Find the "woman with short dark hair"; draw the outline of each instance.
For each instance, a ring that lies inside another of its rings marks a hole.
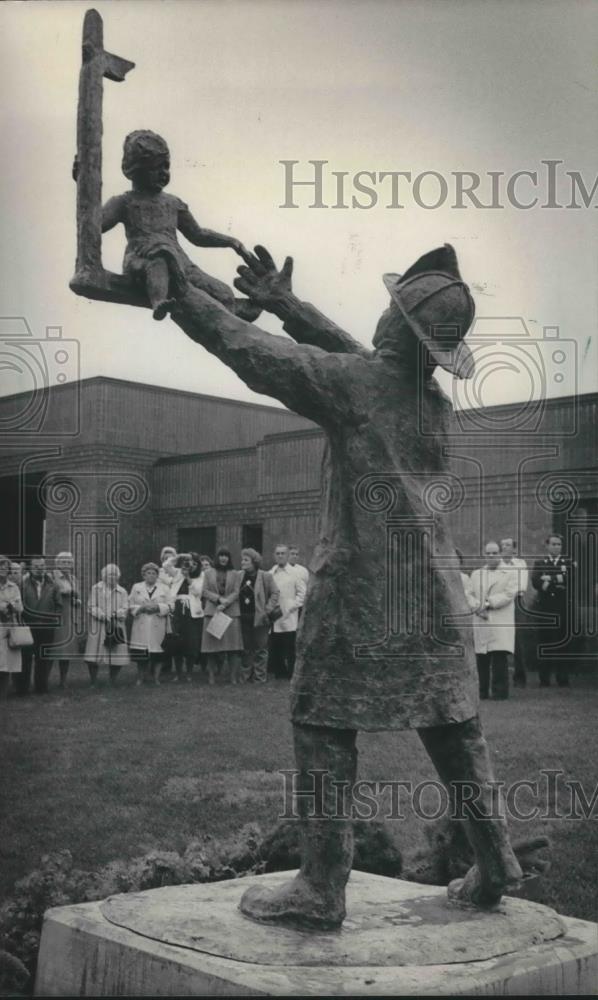
[[[268,637],[270,626],[279,605],[279,591],[272,574],[261,570],[262,557],[255,549],[247,548],[242,550],[241,557],[240,615],[243,645],[242,660],[242,678],[244,682],[264,683],[267,679]]]
[[[240,574],[234,569],[230,551],[222,546],[216,554],[214,567],[206,570],[204,575],[203,594],[205,601],[204,613],[206,621],[202,638],[202,653],[207,655],[208,682],[214,685],[218,666],[218,658],[222,653],[228,669],[231,683],[236,684],[240,678],[240,659],[243,646],[241,633],[239,600]],[[212,619],[220,611],[233,619],[219,639],[211,634],[209,630]]]
[[[186,677],[187,682],[191,682],[194,664],[199,660],[201,651],[203,620],[204,614],[202,604],[203,575],[200,568],[200,556],[194,552],[181,554],[177,557],[176,564],[182,575],[173,583],[170,593],[170,606],[172,618],[172,635],[177,637],[173,640],[177,647],[174,652],[176,675],[173,681],[177,682]],[[186,669],[183,675],[183,664]]]

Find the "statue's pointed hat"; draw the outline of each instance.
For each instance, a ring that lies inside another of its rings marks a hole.
[[[402,275],[390,273],[384,275],[383,280],[391,296],[411,329],[425,346],[435,362],[446,370],[460,378],[472,377],[474,370],[473,355],[463,340],[473,321],[475,313],[475,305],[472,297],[460,274],[455,250],[449,243],[423,255]]]

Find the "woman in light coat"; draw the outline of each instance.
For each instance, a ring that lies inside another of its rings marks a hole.
[[[92,587],[88,605],[89,626],[86,647],[84,656],[87,663],[92,687],[96,685],[100,665],[108,665],[110,682],[114,684],[122,666],[128,665],[130,661],[126,640],[125,625],[128,612],[128,600],[126,590],[119,585],[120,573],[119,567],[114,564],[109,564],[101,570],[101,580]]]
[[[74,560],[71,552],[61,552],[56,557],[56,568],[53,574],[54,580],[59,590],[61,602],[60,623],[54,633],[49,659],[58,660],[60,675],[59,688],[64,689],[66,685],[70,659],[80,657],[79,639],[77,627],[80,623],[80,615],[82,603],[77,580],[74,574]]]
[[[142,581],[133,585],[129,598],[129,607],[133,620],[130,641],[130,647],[138,665],[138,677],[137,684],[141,685],[147,679],[149,674],[156,684],[160,684],[159,675],[163,652],[162,645],[166,631],[170,596],[168,590],[158,581],[159,567],[154,563],[147,563],[141,569]]]
[[[477,662],[481,699],[488,698],[491,685],[493,697],[499,699],[508,698],[508,653],[513,653],[515,636],[515,618],[514,603],[518,590],[517,576],[509,568],[500,566],[500,550],[497,542],[488,542],[485,549],[486,563],[482,568],[474,570],[470,579],[470,592],[467,596],[474,613],[474,642]]]
[[[19,588],[15,582],[9,578],[11,564],[8,558],[0,555],[0,698],[7,698],[10,674],[20,674],[22,667],[21,648],[12,649],[9,644],[9,626],[16,622],[23,610],[21,595]]]

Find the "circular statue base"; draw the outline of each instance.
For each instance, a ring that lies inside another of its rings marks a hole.
[[[243,916],[237,906],[250,881],[242,878],[224,883],[181,885],[144,892],[110,897],[100,905],[105,920],[147,938],[221,958],[263,966],[391,967],[406,966],[432,966],[478,962],[526,950],[563,936],[565,926],[554,910],[536,903],[505,897],[497,909],[485,912],[462,908],[447,901],[445,889],[353,872],[347,891],[347,916],[340,930],[327,932],[300,931],[272,924],[259,924]],[[292,877],[293,872],[261,876],[272,889]]]

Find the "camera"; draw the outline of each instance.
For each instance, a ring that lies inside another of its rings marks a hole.
[[[522,317],[481,317],[476,319],[464,342],[470,350],[473,361],[472,377],[468,379],[453,379],[451,390],[454,413],[453,436],[472,435],[538,435],[560,438],[577,432],[577,411],[578,365],[576,340],[561,338],[558,326],[545,326],[541,337],[533,337]],[[551,401],[556,395],[573,397],[566,406],[560,407],[557,421],[550,418]],[[422,350],[423,365],[431,368],[435,362]],[[433,433],[433,428],[421,427],[424,433]],[[437,342],[442,339],[435,330]]]
[[[0,434],[5,438],[12,435],[16,437],[45,435],[58,438],[78,435],[80,427],[79,342],[73,339],[63,339],[61,326],[47,326],[44,338],[35,338],[25,317],[0,317],[0,365],[4,397],[0,403]],[[9,380],[12,380],[12,394]]]

